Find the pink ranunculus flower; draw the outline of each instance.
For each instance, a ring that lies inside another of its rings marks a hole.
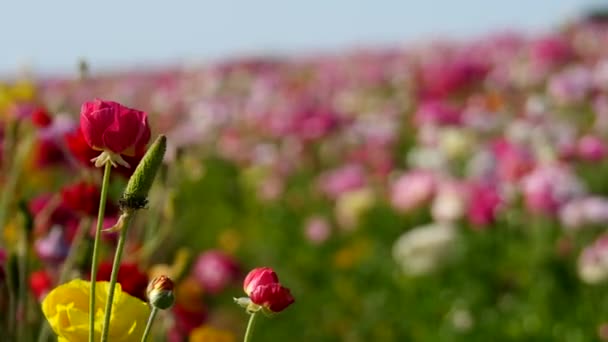
[[[526,207],[530,212],[553,215],[557,213],[562,205],[584,193],[584,187],[578,178],[566,167],[559,165],[547,165],[539,167],[522,179],[521,185]]]
[[[151,135],[146,113],[138,110],[129,108],[115,102],[96,99],[96,100],[84,103],[81,108],[80,126],[85,140],[90,147],[103,153],[93,159],[96,167],[100,167],[109,162],[114,166],[118,164],[128,167],[130,166],[120,155],[133,156],[140,154],[145,148],[150,139]]]
[[[393,207],[399,211],[406,212],[417,208],[430,201],[434,193],[437,181],[433,173],[422,170],[414,170],[402,175],[392,184],[390,196],[390,201]]]
[[[304,232],[306,237],[311,244],[319,245],[326,241],[330,237],[331,231],[331,226],[327,219],[321,216],[311,216],[305,223]]]
[[[488,184],[475,184],[471,186],[471,193],[469,206],[467,212],[468,219],[474,226],[486,226],[494,222],[500,205],[502,201],[501,197],[496,187]]]
[[[592,135],[585,135],[578,140],[577,149],[577,154],[580,159],[587,161],[596,162],[600,161],[604,159],[608,153],[608,149],[604,141],[600,138],[596,136]]]
[[[253,312],[260,310],[260,309],[267,313],[276,313],[284,310],[295,301],[289,289],[281,285],[275,272],[271,268],[265,267],[252,269],[246,277],[243,284],[243,288],[249,299],[245,298],[237,300],[237,302],[246,306],[248,311]]]
[[[261,268],[256,268],[249,272],[244,280],[243,285],[244,292],[250,296],[254,289],[259,286],[266,285],[279,282],[278,276],[276,274],[271,268],[267,267],[259,267]]]
[[[240,268],[237,262],[230,256],[218,250],[210,250],[200,255],[195,262],[193,269],[194,278],[197,280],[204,290],[211,294],[215,294],[219,293],[235,281],[236,281],[240,272]]]
[[[420,127],[424,125],[436,125],[440,126],[447,125],[456,125],[461,123],[461,111],[455,108],[443,101],[435,100],[427,100],[420,104],[414,115],[413,119],[416,126]]]

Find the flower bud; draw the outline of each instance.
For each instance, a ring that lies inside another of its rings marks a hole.
[[[170,308],[174,303],[175,299],[173,291],[174,285],[172,280],[166,276],[162,275],[153,279],[149,284],[147,290],[147,295],[150,303],[153,307],[164,310]]]
[[[147,203],[148,194],[157,173],[161,166],[166,149],[166,136],[160,135],[148,150],[132,175],[129,180],[120,201],[120,205],[123,211],[142,209]]]

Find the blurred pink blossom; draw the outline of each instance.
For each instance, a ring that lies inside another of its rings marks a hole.
[[[240,274],[240,268],[235,259],[221,251],[215,250],[210,250],[199,255],[194,264],[192,270],[194,278],[198,281],[205,291],[211,294],[216,294],[222,291],[227,287],[237,281]]]
[[[401,212],[407,212],[420,207],[430,201],[434,193],[437,181],[433,173],[425,170],[413,170],[401,175],[392,183],[390,191],[390,202],[394,208]]]

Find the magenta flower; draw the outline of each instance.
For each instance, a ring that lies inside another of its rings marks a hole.
[[[237,279],[240,273],[240,268],[236,261],[231,257],[220,251],[212,250],[201,254],[197,259],[193,267],[193,273],[194,277],[204,289],[207,293],[216,294],[223,290]]]
[[[109,162],[115,167],[117,163],[129,168],[129,164],[120,156],[125,155],[131,157],[140,154],[145,148],[150,139],[151,135],[146,113],[141,111],[129,108],[115,102],[96,99],[91,102],[85,102],[81,109],[80,126],[85,140],[90,147],[103,153],[94,159],[97,168]]]
[[[288,288],[282,286],[279,282],[278,276],[271,268],[265,267],[254,269],[246,276],[243,285],[244,292],[251,298],[242,301],[249,311],[257,311],[261,309],[268,313],[276,313],[284,310],[295,301]],[[236,303],[240,303],[239,299]]]
[[[392,184],[390,198],[390,202],[394,208],[402,212],[407,212],[417,208],[429,202],[434,194],[437,181],[436,178],[431,172],[422,170],[415,170],[402,175]]]
[[[469,220],[473,225],[480,226],[485,226],[491,224],[495,221],[498,209],[502,201],[496,187],[484,184],[474,184],[471,188],[471,195],[467,215]]]

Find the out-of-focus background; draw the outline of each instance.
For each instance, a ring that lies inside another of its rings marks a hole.
[[[328,2],[318,0],[303,2],[270,0],[253,2],[227,1],[219,2],[187,0],[176,3],[151,4],[145,1],[124,2],[112,0],[96,5],[63,0],[50,3],[39,3],[35,1],[15,1],[2,7],[0,74],[11,74],[25,66],[47,73],[72,72],[76,61],[85,57],[95,68],[110,69],[124,69],[146,65],[158,66],[169,63],[184,62],[198,63],[245,55],[294,54],[309,54],[318,51],[340,52],[352,47],[399,47],[405,44],[418,44],[433,38],[463,39],[500,31],[536,32],[549,30],[601,3],[594,0],[529,1],[519,0],[508,2],[475,0],[462,3],[439,1],[351,1],[341,0]]]
[[[231,298],[243,296],[242,281],[248,269],[271,266],[297,301],[278,315],[258,320],[254,339],[264,341],[608,341],[608,8],[600,1],[353,1],[153,2],[108,0],[102,3],[16,1],[0,6],[0,119],[1,130],[0,197],[0,313],[0,332],[37,332],[43,319],[38,304],[50,290],[71,277],[87,278],[92,237],[85,230],[96,215],[101,175],[89,162],[97,154],[83,140],[78,121],[81,103],[100,97],[148,112],[153,135],[167,134],[168,151],[146,208],[131,228],[120,283],[140,298],[150,277],[163,273],[175,278],[176,305],[155,324],[154,341],[232,341],[241,339],[248,316]],[[120,168],[112,175],[107,224],[117,220],[117,201],[131,171]],[[103,268],[107,275],[116,238],[110,234],[103,240]],[[16,315],[25,302],[24,316]]]

